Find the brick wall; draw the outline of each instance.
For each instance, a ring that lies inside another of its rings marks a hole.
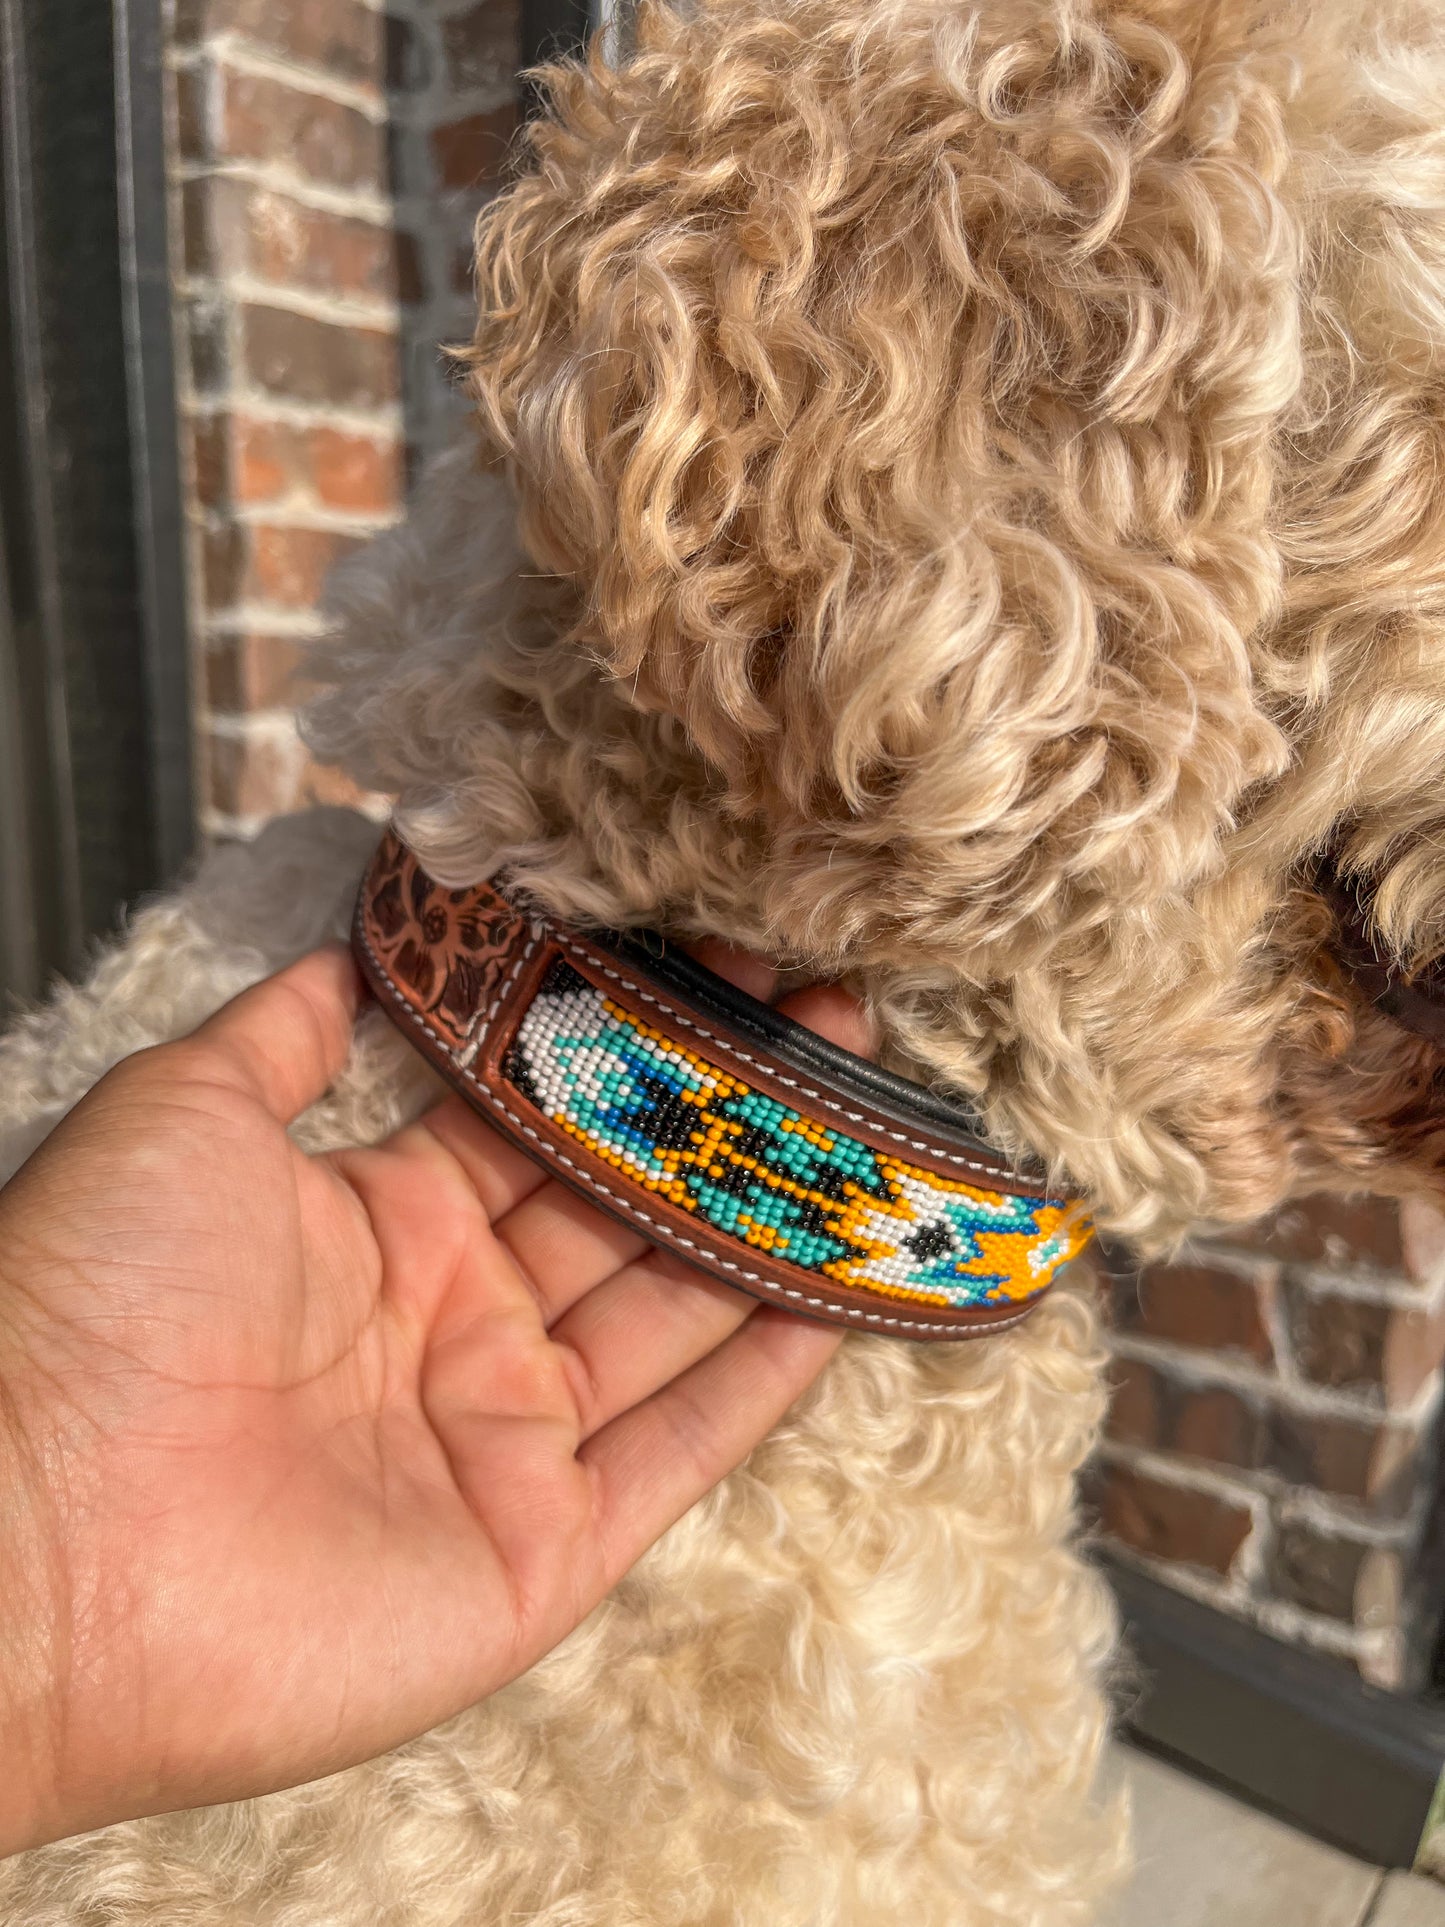
[[[1435,1430],[1445,1343],[1445,1216],[1426,1204],[1323,1198],[1292,1207],[1264,1227],[1198,1241],[1177,1263],[1133,1275],[1116,1261],[1112,1288],[1115,1397],[1090,1491],[1102,1531],[1120,1553],[1170,1583],[1278,1635],[1343,1658],[1380,1686],[1414,1689],[1425,1678],[1438,1605],[1422,1563],[1437,1465]]]
[[[470,330],[469,242],[476,211],[498,180],[518,118],[516,0],[277,0],[175,0],[172,36],[174,186],[184,451],[190,482],[203,829],[213,836],[248,834],[275,811],[348,793],[334,776],[309,765],[291,724],[292,674],[327,569],[401,511],[409,475],[447,436],[460,413],[438,347]]]

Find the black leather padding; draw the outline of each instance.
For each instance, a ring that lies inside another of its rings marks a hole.
[[[1331,851],[1316,862],[1314,883],[1331,907],[1336,923],[1335,954],[1344,970],[1373,1005],[1403,1028],[1438,1045],[1445,1046],[1445,968],[1438,962],[1415,978],[1406,977],[1395,960],[1375,943],[1372,933],[1368,888],[1360,877],[1342,875]]]
[[[1015,1172],[1031,1186],[1042,1189],[1046,1180],[1041,1165],[1008,1157],[989,1141],[977,1112],[965,1100],[948,1098],[837,1046],[720,977],[659,934],[588,930],[585,938],[684,1003],[756,1041],[760,1052],[874,1109],[904,1128],[926,1126],[935,1136],[962,1151],[984,1156]]]

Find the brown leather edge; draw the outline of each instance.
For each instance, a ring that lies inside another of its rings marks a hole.
[[[574,1190],[614,1217],[630,1224],[649,1241],[675,1250],[686,1262],[748,1295],[831,1325],[938,1341],[957,1341],[990,1334],[1021,1322],[1045,1295],[1047,1287],[1030,1298],[993,1307],[942,1308],[932,1317],[913,1316],[915,1301],[898,1300],[898,1311],[888,1311],[884,1297],[832,1284],[821,1288],[814,1274],[740,1246],[735,1260],[697,1241],[698,1220],[648,1194],[646,1204],[616,1186],[614,1170],[552,1124],[499,1075],[501,1057],[540,977],[562,948],[557,936],[521,920],[475,1066],[463,1064],[412,1001],[392,982],[372,947],[366,928],[366,895],[363,889],[353,926],[353,948],[364,976],[383,1006],[399,1012],[411,1041],[444,1080],[509,1139]]]
[[[902,1162],[925,1165],[933,1173],[1010,1195],[1044,1202],[1052,1196],[1038,1173],[1023,1175],[983,1144],[970,1144],[966,1150],[917,1119],[903,1120],[873,1107],[865,1096],[771,1059],[757,1040],[712,1012],[704,1014],[610,949],[594,944],[586,935],[528,913],[493,882],[481,882],[465,892],[436,892],[449,905],[443,922],[458,915],[457,899],[467,900],[488,926],[484,941],[466,946],[471,962],[504,969],[527,928],[542,930],[589,983],[617,1000],[643,1021],[657,1021],[667,1033],[700,1040],[704,1057],[721,1058],[733,1073],[781,1103],[806,1110],[823,1122],[836,1118],[849,1135]],[[495,990],[490,984],[467,1025],[398,972],[394,964],[387,974],[410,1006],[426,1015],[442,1040],[464,1057],[479,1028],[488,1029],[495,1014]],[[377,880],[420,870],[413,857],[390,831],[380,845],[362,887],[364,921],[382,956],[396,948],[396,938],[381,931],[377,915]],[[428,942],[413,911],[402,928],[445,976],[445,942]]]

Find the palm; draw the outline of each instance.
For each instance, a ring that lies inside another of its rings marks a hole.
[[[345,1038],[304,1038],[316,1021],[293,999],[294,1037],[271,1006],[264,1028],[244,998],[190,1043],[148,1055],[105,1082],[4,1194],[5,1249],[24,1257],[26,1350],[61,1397],[18,1417],[67,1460],[64,1595],[48,1611],[95,1648],[59,1775],[74,1785],[117,1757],[128,1762],[135,1810],[234,1796],[307,1778],[386,1748],[502,1685],[570,1630],[662,1530],[746,1452],[819,1369],[834,1340],[689,1272],[557,1187],[453,1100],[379,1148],[306,1157],[282,1121],[316,1095],[339,1064]],[[90,1146],[105,1148],[77,1197],[71,1166]],[[287,976],[345,970],[323,954]]]

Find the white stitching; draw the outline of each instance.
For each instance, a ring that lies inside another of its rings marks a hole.
[[[597,952],[554,925],[551,934],[560,946],[619,984],[639,998],[669,1012],[678,1023],[696,1032],[720,1051],[761,1071],[765,1075],[851,1122],[873,1129],[896,1143],[925,1154],[933,1161],[993,1178],[1005,1177],[1022,1182],[1020,1176],[1001,1166],[987,1164],[950,1152],[931,1141],[911,1138],[890,1129],[877,1118],[866,1113],[848,1110],[825,1092],[766,1063],[689,1017],[676,1003],[645,988],[635,975],[617,970],[607,964]],[[1030,1190],[1025,1195],[1040,1196],[1038,1192]]]
[[[411,1022],[426,1033],[493,1110],[507,1117],[516,1129],[534,1141],[548,1156],[568,1166],[582,1183],[610,1198],[627,1216],[647,1223],[656,1235],[752,1282],[765,1292],[780,1295],[819,1310],[887,1328],[954,1336],[969,1328],[956,1324],[919,1321],[861,1311],[781,1285],[680,1234],[656,1219],[626,1196],[589,1174],[561,1150],[547,1142],[457,1059],[456,1052],[393,985],[369,938],[362,915],[358,914],[356,930],[388,993]],[[535,950],[542,934],[534,924],[531,939],[496,993],[486,1015],[489,1025],[508,989]],[[1031,1307],[982,1328],[991,1334],[1021,1322]]]
[[[487,1031],[516,979],[534,954],[544,933],[537,923],[528,921],[530,934],[526,944],[498,985],[490,1004],[479,1008],[465,1035],[462,1049],[454,1051],[423,1019],[423,1025],[460,1068],[468,1073]],[[363,923],[358,925],[364,943],[390,989],[396,994],[383,965],[371,945]],[[520,923],[524,920],[518,914],[515,922]]]

